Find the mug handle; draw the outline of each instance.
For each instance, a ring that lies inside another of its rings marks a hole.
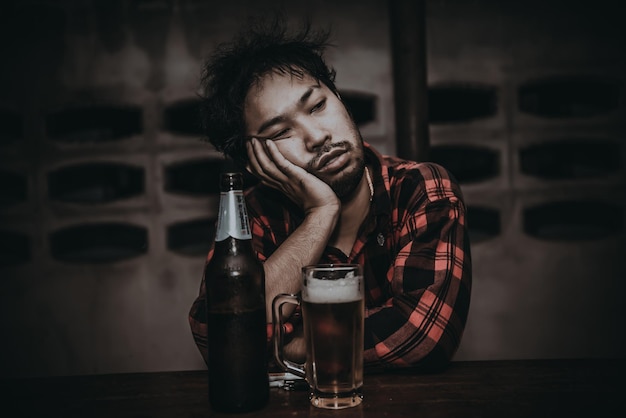
[[[283,355],[284,341],[284,337],[282,317],[282,304],[289,303],[296,305],[300,305],[300,300],[297,295],[289,294],[278,294],[272,302],[272,311],[274,331],[273,335],[274,357],[280,367],[281,367],[286,371],[290,372],[299,377],[305,378],[305,372],[304,365],[293,362],[285,359]]]

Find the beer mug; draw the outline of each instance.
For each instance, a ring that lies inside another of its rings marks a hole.
[[[364,295],[362,266],[354,264],[322,264],[303,267],[301,292],[300,296],[284,294],[277,295],[273,300],[274,344],[274,354],[278,365],[286,371],[305,378],[310,388],[310,403],[317,407],[331,409],[341,409],[359,405],[362,401],[364,328]],[[282,306],[286,303],[301,305],[304,335],[306,347],[306,360],[304,364],[295,363],[283,357],[283,337]]]

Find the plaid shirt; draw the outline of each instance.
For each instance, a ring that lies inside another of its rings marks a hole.
[[[466,226],[466,214],[460,187],[445,169],[432,163],[416,163],[389,156],[382,156],[366,142],[365,147],[366,162],[372,169],[371,174],[375,191],[370,212],[361,226],[350,255],[328,245],[319,263],[357,263],[363,265],[366,294],[365,345],[364,361],[368,368],[388,368],[416,366],[432,369],[446,366],[459,346],[468,315],[471,286],[471,262],[469,241]],[[247,191],[247,203],[252,226],[253,245],[262,261],[268,258],[303,221],[303,213],[299,208],[278,191],[259,185]],[[195,340],[206,360],[206,342],[207,334],[204,304],[204,284],[192,307],[189,319]]]

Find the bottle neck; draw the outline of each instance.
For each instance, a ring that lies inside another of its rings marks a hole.
[[[214,248],[215,254],[221,254],[225,255],[236,256],[242,253],[252,253],[252,241],[249,239],[242,240],[234,238],[230,236],[225,239],[221,241],[216,241]]]
[[[225,240],[230,237],[240,240],[252,240],[246,205],[245,198],[242,190],[235,189],[220,193],[220,201],[218,219],[216,230],[215,241],[220,242]]]

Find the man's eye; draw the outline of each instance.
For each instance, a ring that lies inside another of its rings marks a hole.
[[[282,130],[281,130],[275,134],[271,135],[269,138],[269,139],[274,140],[286,138],[288,135],[290,130],[287,128]]]
[[[315,104],[311,110],[311,114],[312,113],[319,110],[323,109],[325,105],[326,101],[326,99],[324,99]]]

